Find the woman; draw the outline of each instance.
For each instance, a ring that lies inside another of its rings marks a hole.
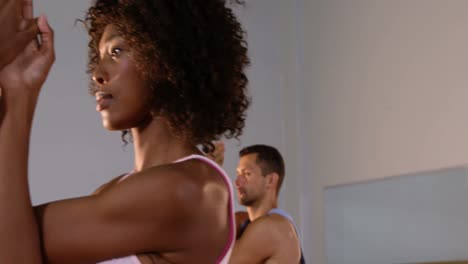
[[[202,155],[196,145],[212,148],[211,142],[222,137],[239,137],[244,125],[245,111],[249,103],[246,93],[247,80],[244,71],[248,61],[242,28],[223,0],[193,0],[189,1],[159,0],[98,0],[89,10],[85,21],[91,33],[89,71],[92,77],[91,93],[95,96],[104,127],[110,130],[120,130],[132,139],[135,151],[135,164],[132,172],[118,177],[100,188],[91,196],[54,202],[31,209],[27,184],[27,154],[30,130],[37,97],[53,61],[53,34],[44,17],[40,18],[38,24],[41,35],[41,47],[34,42],[8,66],[0,71],[0,83],[4,92],[3,101],[6,109],[0,128],[0,166],[9,169],[0,169],[0,197],[8,201],[0,201],[0,206],[7,205],[22,212],[1,220],[0,231],[27,226],[26,232],[31,241],[40,240],[43,263],[203,263],[227,263],[235,236],[232,192],[230,182],[222,168]],[[41,263],[36,253],[26,263]],[[38,247],[31,246],[21,249],[27,252],[38,252]],[[10,253],[1,251],[0,260],[8,259]],[[38,225],[37,232],[32,224],[34,219]]]

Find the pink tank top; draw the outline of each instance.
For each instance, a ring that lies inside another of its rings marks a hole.
[[[172,163],[174,163],[186,161],[192,159],[197,159],[203,161],[207,163],[217,170],[219,174],[222,178],[228,188],[229,197],[228,201],[229,213],[229,236],[228,241],[219,257],[216,262],[216,264],[228,264],[230,256],[232,252],[235,240],[236,235],[234,207],[233,187],[230,179],[224,169],[215,162],[204,156],[195,154],[177,160]],[[132,255],[126,257],[114,259],[97,263],[100,264],[141,264],[141,263],[136,255]],[[123,180],[131,175],[131,172],[120,179],[119,182]]]

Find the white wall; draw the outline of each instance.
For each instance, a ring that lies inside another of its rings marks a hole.
[[[468,96],[468,2],[452,0],[377,1],[371,0],[311,0],[306,2],[305,55],[305,83],[308,90],[305,95],[308,99],[307,112],[310,117],[307,123],[308,135],[311,141],[310,152],[310,166],[312,174],[311,225],[307,235],[311,239],[313,263],[324,263],[324,215],[322,191],[323,187],[364,181],[409,173],[457,166],[468,163],[468,121],[468,105],[465,100]]]
[[[307,12],[304,0],[256,0],[247,2],[247,7],[240,9],[240,18],[247,29],[249,46],[252,61],[252,65],[249,74],[253,103],[250,109],[245,133],[242,140],[242,146],[261,143],[276,146],[284,156],[286,167],[286,175],[280,195],[280,206],[290,212],[298,225],[301,233],[303,250],[307,260],[312,260],[312,209],[311,205],[312,197],[312,184],[310,156],[310,138],[307,130],[310,116],[308,110],[308,88],[305,84],[306,64],[309,59],[304,42],[306,24],[304,19]],[[225,167],[234,173],[239,147],[230,147],[227,152],[227,161]]]

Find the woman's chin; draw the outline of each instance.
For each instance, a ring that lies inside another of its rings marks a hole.
[[[126,130],[132,128],[139,127],[143,127],[147,126],[152,119],[152,117],[147,115],[143,116],[144,115],[138,116],[134,115],[130,116],[119,116],[103,115],[102,118],[102,124],[105,129],[112,131],[119,131]]]
[[[114,122],[109,121],[111,120],[103,119],[102,124],[104,128],[110,131],[120,131],[128,129],[128,127],[121,124]]]

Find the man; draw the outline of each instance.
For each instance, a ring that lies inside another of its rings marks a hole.
[[[242,149],[239,154],[240,159],[237,171],[237,178],[235,182],[238,194],[239,202],[247,208],[247,213],[243,212],[236,213],[236,220],[238,228],[237,239],[230,261],[231,264],[244,263],[305,263],[301,251],[297,230],[290,215],[286,212],[278,208],[278,196],[285,174],[284,161],[278,150],[273,147],[264,145],[254,145]],[[214,150],[209,156],[216,161],[223,161],[224,151],[224,144],[217,142]]]

